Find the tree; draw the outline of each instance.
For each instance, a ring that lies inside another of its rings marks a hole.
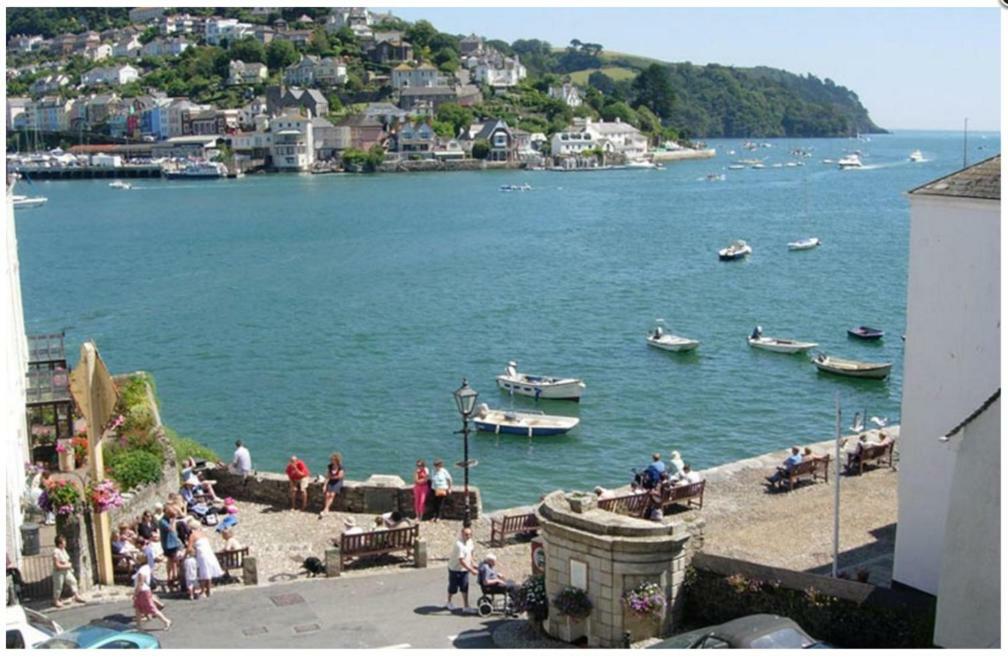
[[[622,101],[611,101],[604,106],[600,113],[605,121],[614,121],[618,119],[625,123],[637,126],[639,121],[638,116],[631,107]]]
[[[148,28],[142,33],[138,37],[139,42],[144,45],[154,40],[159,34],[159,30],[157,26],[153,26]]]
[[[433,58],[434,62],[442,72],[455,72],[460,66],[458,55],[455,50],[445,47],[438,51]]]
[[[595,88],[603,94],[612,94],[615,89],[615,85],[614,80],[604,73],[600,71],[593,71],[588,77],[587,81],[590,86]]]
[[[269,68],[274,70],[285,68],[295,63],[300,59],[297,50],[290,41],[275,39],[269,45],[266,49],[266,62]]]
[[[645,105],[658,116],[665,118],[670,116],[675,99],[675,95],[668,69],[660,64],[651,64],[638,75],[633,84],[634,89],[638,103]]]
[[[230,59],[236,60],[240,60],[247,63],[251,62],[266,63],[266,50],[258,40],[253,37],[245,37],[232,44],[228,51]]]
[[[438,107],[436,115],[437,121],[449,124],[453,127],[453,134],[457,135],[462,129],[467,128],[471,125],[474,119],[474,113],[469,109],[453,103],[444,103]]]
[[[489,156],[491,148],[489,142],[484,139],[479,139],[474,142],[472,147],[471,154],[474,159],[485,159]]]
[[[320,26],[315,28],[309,40],[307,51],[312,54],[320,56],[325,56],[331,53],[331,46],[329,38],[323,27]]]
[[[411,25],[405,32],[405,38],[416,48],[427,48],[438,32],[430,22],[425,20],[419,20]]]

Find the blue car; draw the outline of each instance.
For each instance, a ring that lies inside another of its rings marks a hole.
[[[107,622],[92,622],[61,633],[36,646],[40,649],[157,649],[162,647],[157,638],[147,633],[132,630],[126,625]]]

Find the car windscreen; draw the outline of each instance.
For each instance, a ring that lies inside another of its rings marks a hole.
[[[31,626],[50,636],[59,634],[61,630],[52,620],[30,609],[25,609],[26,619]]]
[[[81,648],[79,644],[72,640],[64,638],[52,638],[36,646],[39,649],[77,649]]]
[[[793,628],[784,627],[773,631],[765,635],[755,639],[750,643],[750,647],[760,649],[791,648],[802,648],[811,643],[813,641]]]

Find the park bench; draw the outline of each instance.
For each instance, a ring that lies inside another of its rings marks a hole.
[[[789,470],[782,467],[778,467],[778,471],[781,475],[780,483],[786,483],[789,491],[793,490],[794,486],[801,481],[802,477],[809,477],[813,483],[821,477],[828,483],[828,479],[830,455],[817,456],[810,460],[806,460],[794,466]]]
[[[702,509],[705,484],[705,479],[698,482],[681,484],[667,488],[663,493],[663,508],[679,501],[685,501],[685,506],[690,507],[695,505],[698,509]]]
[[[229,572],[233,569],[241,569],[243,564],[244,558],[249,555],[249,547],[244,547],[239,549],[214,552],[221,569],[225,572],[223,576],[214,581],[228,583],[236,580]],[[169,590],[182,590],[182,573],[183,569],[180,562],[177,577],[167,584]],[[131,579],[128,584],[132,584]]]
[[[863,473],[866,463],[874,461],[877,466],[886,465],[892,468],[893,464],[893,455],[894,441],[886,441],[885,443],[877,444],[865,444],[855,453],[848,454],[846,469],[849,474],[856,469],[859,475]]]
[[[350,558],[372,555],[387,554],[398,551],[405,551],[408,559],[411,554],[415,543],[419,536],[419,526],[413,525],[406,527],[373,531],[359,534],[341,535],[338,542],[340,549],[340,566],[342,570]]]
[[[637,494],[631,494],[598,500],[598,504],[599,508],[612,512],[626,514],[630,516],[642,517],[649,507],[650,503],[650,496],[649,491]]]
[[[491,531],[490,546],[502,546],[506,538],[510,536],[535,531],[540,528],[535,512],[530,512],[491,518]]]
[[[129,586],[133,585],[132,577],[139,565],[133,558],[125,555],[113,555],[113,583],[125,585]]]

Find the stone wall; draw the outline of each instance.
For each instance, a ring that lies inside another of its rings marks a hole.
[[[400,476],[374,474],[365,481],[345,480],[342,491],[330,507],[334,511],[367,514],[377,514],[397,510],[407,517],[413,517],[413,496],[412,485],[407,485]],[[232,473],[226,468],[208,469],[207,478],[218,481],[214,488],[219,496],[229,496],[241,501],[247,501],[287,509],[290,504],[289,487],[287,475],[267,472],[258,472],[246,479]],[[464,495],[461,489],[453,488],[443,505],[441,518],[459,520],[464,518]],[[324,503],[323,483],[315,478],[308,486],[308,507],[310,511],[320,511]],[[475,520],[482,512],[479,491],[476,487],[469,486],[470,517]],[[433,511],[433,494],[428,494],[425,516]]]
[[[624,645],[624,632],[630,632],[632,641],[667,634],[675,625],[681,610],[680,590],[684,577],[691,534],[688,525],[671,518],[660,523],[613,513],[597,508],[597,498],[592,494],[566,495],[559,490],[546,496],[536,511],[546,552],[546,589],[551,599],[547,630],[550,634],[569,642],[586,635],[589,646],[616,648]],[[593,605],[591,615],[584,621],[572,620],[555,608],[551,598],[571,584],[577,563],[585,564],[585,589]],[[622,600],[623,594],[644,581],[658,582],[670,604],[659,617],[640,618],[626,610]]]

